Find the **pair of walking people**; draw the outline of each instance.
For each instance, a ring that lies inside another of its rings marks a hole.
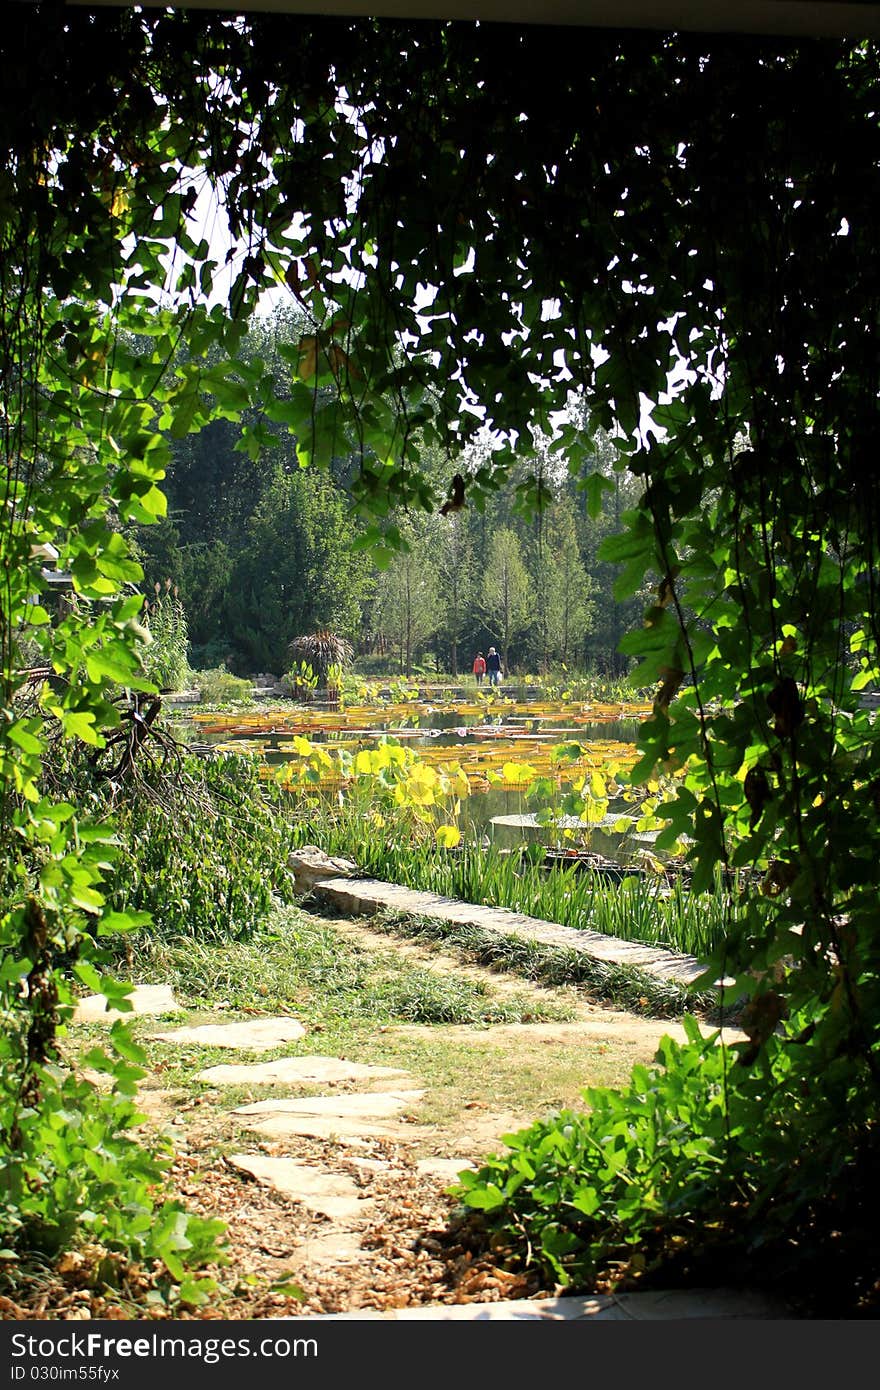
[[[478,651],[473,664],[473,671],[478,685],[482,684],[484,676],[488,675],[489,684],[497,686],[501,684],[502,667],[500,655],[494,647],[490,647],[486,656]]]

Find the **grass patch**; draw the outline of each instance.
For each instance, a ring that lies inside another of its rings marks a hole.
[[[714,993],[696,994],[675,981],[663,980],[633,967],[594,960],[575,950],[549,946],[513,936],[501,936],[472,924],[460,924],[387,910],[370,919],[370,926],[375,930],[425,941],[453,951],[460,959],[493,969],[513,973],[545,986],[556,987],[570,986],[584,988],[595,998],[645,1017],[676,1018],[688,1013],[711,1015],[717,1003]]]
[[[420,1122],[448,1129],[457,1126],[465,1131],[470,1116],[477,1120],[483,1111],[522,1115],[512,1129],[565,1108],[585,1110],[583,1091],[588,1086],[621,1086],[628,1080],[634,1061],[641,1060],[634,1045],[623,1048],[605,1043],[548,1042],[546,1038],[508,1040],[504,1047],[489,1034],[478,1046],[443,1037],[442,1032],[410,1040],[410,1069],[431,1080],[418,1112]],[[501,1132],[485,1142],[495,1152],[504,1147]]]
[[[562,1019],[571,1015],[562,1005],[536,999],[528,992],[497,997],[488,983],[475,982],[407,963],[391,950],[386,953],[372,953],[340,937],[328,926],[291,907],[276,910],[268,926],[248,941],[219,944],[189,943],[185,946],[156,941],[138,964],[139,981],[170,983],[177,997],[196,1009],[242,1010],[294,1014],[308,1027],[339,1028],[345,1024],[450,1023],[470,1025]]]

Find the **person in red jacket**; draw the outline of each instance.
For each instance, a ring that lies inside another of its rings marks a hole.
[[[475,676],[477,685],[481,685],[486,671],[486,661],[481,652],[478,652],[473,663],[473,672]]]

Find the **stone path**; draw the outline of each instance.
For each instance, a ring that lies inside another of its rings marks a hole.
[[[372,1184],[383,1180],[392,1164],[378,1155],[375,1144],[395,1140],[405,1143],[420,1129],[412,1112],[424,1093],[412,1075],[401,1069],[363,1064],[332,1056],[279,1057],[269,1062],[243,1061],[206,1067],[197,1078],[212,1086],[280,1085],[293,1089],[315,1085],[368,1087],[373,1083],[389,1089],[332,1091],[319,1095],[286,1094],[242,1105],[230,1105],[226,1113],[262,1141],[260,1152],[235,1152],[225,1160],[229,1168],[282,1195],[319,1220],[316,1235],[312,1229],[296,1245],[293,1274],[319,1283],[323,1272],[359,1267],[375,1258],[382,1215]],[[415,1319],[546,1320],[736,1318],[777,1318],[787,1316],[781,1307],[758,1295],[724,1290],[633,1293],[611,1297],[471,1301],[341,1313],[305,1314],[302,1320],[369,1318]],[[298,1020],[285,1016],[166,1029],[149,1035],[166,1043],[195,1044],[255,1054],[302,1038],[306,1031]],[[135,989],[129,996],[134,1017],[177,1012],[182,1008],[165,985]],[[413,1166],[417,1175],[446,1185],[474,1161],[464,1155],[422,1158]],[[336,1165],[305,1161],[290,1146],[313,1139],[326,1140],[344,1160],[345,1172]],[[107,1011],[103,995],[80,1001],[75,1021],[111,1024],[117,1014]]]
[[[193,1044],[259,1052],[271,1050],[284,1043],[295,1041],[305,1036],[305,1030],[299,1021],[286,1016],[274,1018],[263,1018],[223,1024],[208,1024],[191,1027],[178,1028],[170,1032],[157,1033],[151,1036],[159,1040],[183,1044]]]
[[[405,1116],[425,1094],[405,1070],[313,1054],[305,1057],[281,1057],[268,1062],[221,1064],[203,1069],[195,1078],[213,1086],[270,1085],[298,1086],[346,1083],[397,1082],[397,1089],[338,1092],[315,1096],[284,1095],[228,1108],[228,1114],[239,1118],[244,1129],[269,1141],[309,1138],[327,1139],[345,1151],[356,1150],[367,1139],[410,1140],[414,1122]],[[226,1163],[332,1223],[332,1230],[323,1239],[309,1241],[303,1259],[313,1278],[323,1268],[363,1256],[360,1240],[375,1206],[354,1178],[298,1161],[287,1154],[238,1153],[229,1156]],[[254,1053],[301,1039],[306,1033],[300,1021],[284,1016],[167,1029],[147,1035],[155,1040],[184,1046],[192,1044]],[[182,1011],[168,986],[139,987],[128,996],[132,1006],[128,1018]],[[474,1166],[469,1157],[423,1160],[416,1170],[450,1183],[461,1170]],[[103,994],[82,999],[75,1013],[75,1022],[111,1023],[117,1015],[108,1013]],[[379,1160],[356,1155],[347,1159],[365,1174],[388,1167]],[[141,1097],[152,1112],[155,1093],[147,1092]]]
[[[311,893],[320,901],[329,903],[344,914],[370,916],[384,909],[473,926],[497,935],[524,938],[546,946],[573,950],[597,961],[630,967],[663,980],[689,985],[704,973],[704,966],[693,956],[619,939],[601,933],[559,925],[502,908],[471,904],[430,892],[419,891],[369,878],[357,877],[358,869],[351,861],[329,857],[315,846],[306,846],[288,856],[298,891]]]

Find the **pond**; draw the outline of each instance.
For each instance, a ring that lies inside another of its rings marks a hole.
[[[195,712],[191,717],[196,737],[206,745],[251,753],[270,769],[296,764],[302,755],[302,739],[333,752],[344,749],[350,755],[392,739],[417,753],[420,760],[439,770],[462,769],[471,793],[463,800],[459,824],[464,838],[509,848],[526,843],[559,844],[565,839],[590,852],[614,859],[631,858],[650,838],[619,829],[622,815],[632,817],[633,805],[614,796],[594,825],[571,815],[550,826],[539,815],[548,808],[560,815],[560,802],[576,777],[597,773],[603,777],[632,764],[636,757],[635,740],[639,723],[651,708],[646,705],[581,703],[491,695],[480,699],[466,695],[462,698],[432,698],[337,707],[301,704],[217,714]],[[554,752],[562,745],[569,749],[569,758],[560,760]],[[328,771],[325,782],[336,789],[340,780]]]

